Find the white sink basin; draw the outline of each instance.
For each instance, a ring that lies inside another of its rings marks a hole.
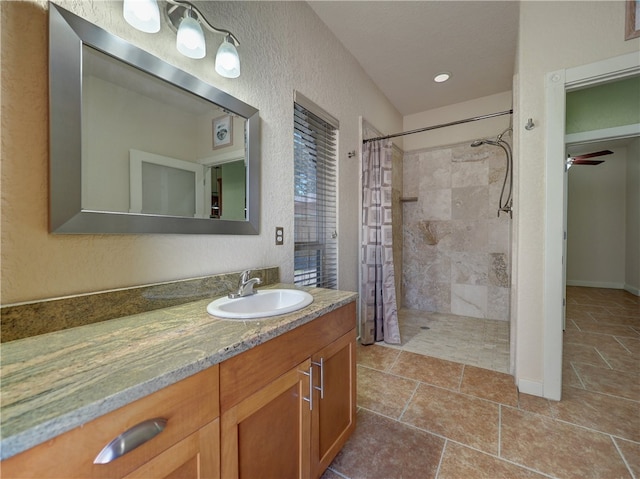
[[[213,301],[207,307],[207,312],[212,315],[219,317],[231,319],[255,319],[274,316],[293,312],[301,309],[307,306],[313,302],[313,296],[305,291],[290,289],[267,289],[257,291],[256,294],[240,298],[231,299],[227,297],[223,297]]]

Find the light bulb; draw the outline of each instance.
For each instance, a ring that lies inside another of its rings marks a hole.
[[[447,72],[441,72],[435,76],[433,80],[438,83],[442,83],[446,81],[451,77],[451,73]]]
[[[228,37],[225,37],[217,52],[215,64],[215,69],[217,73],[226,78],[237,78],[240,74],[240,62],[238,54],[234,44],[230,42]]]
[[[157,33],[160,29],[160,17],[159,8],[156,0],[124,0],[123,5],[123,15],[125,19],[130,25],[139,30],[148,33]]]
[[[198,21],[192,17],[186,16],[181,22],[177,34],[176,46],[179,52],[188,57],[196,59],[199,59],[204,57],[206,53],[206,46],[203,31]]]

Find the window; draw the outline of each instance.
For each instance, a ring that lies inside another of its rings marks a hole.
[[[337,288],[337,242],[336,219],[336,154],[338,121],[301,95],[296,92],[294,107],[294,155],[295,171],[294,204],[295,211],[294,224],[294,283],[298,285],[323,287],[333,289]]]

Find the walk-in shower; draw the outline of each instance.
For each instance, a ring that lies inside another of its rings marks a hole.
[[[512,151],[509,143],[502,139],[503,135],[512,130],[511,128],[508,128],[498,135],[495,140],[489,139],[479,139],[471,143],[470,147],[478,147],[484,144],[500,147],[505,151],[507,163],[499,201],[499,206],[497,216],[499,217],[501,212],[507,212],[511,218],[512,216],[512,210],[513,178],[513,174]],[[509,188],[508,193],[505,198],[505,191],[508,179],[509,183]]]
[[[403,350],[508,373],[511,369],[510,355],[511,237],[512,220],[501,212],[512,213],[513,160],[508,123],[501,126],[508,129],[496,136],[488,136],[475,142],[472,146],[491,145],[480,149],[471,147],[473,136],[460,138],[459,142],[418,148],[403,152],[398,164],[392,163],[392,202],[397,208],[392,215],[392,225],[401,227],[399,234],[393,233],[393,257],[399,256],[396,274],[403,279],[396,302]],[[451,122],[385,136],[371,131],[364,143],[433,130],[512,113],[508,111]],[[397,195],[394,191],[395,179],[399,179]],[[495,212],[495,203],[499,203],[497,218]]]

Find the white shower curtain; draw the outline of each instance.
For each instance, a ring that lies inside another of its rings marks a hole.
[[[388,140],[367,141],[363,146],[362,175],[363,194],[362,201],[363,212],[362,219],[362,271],[360,300],[362,323],[361,340],[363,344],[371,344],[377,341],[384,341],[391,344],[401,344],[397,313],[393,252],[392,221],[392,142]]]

